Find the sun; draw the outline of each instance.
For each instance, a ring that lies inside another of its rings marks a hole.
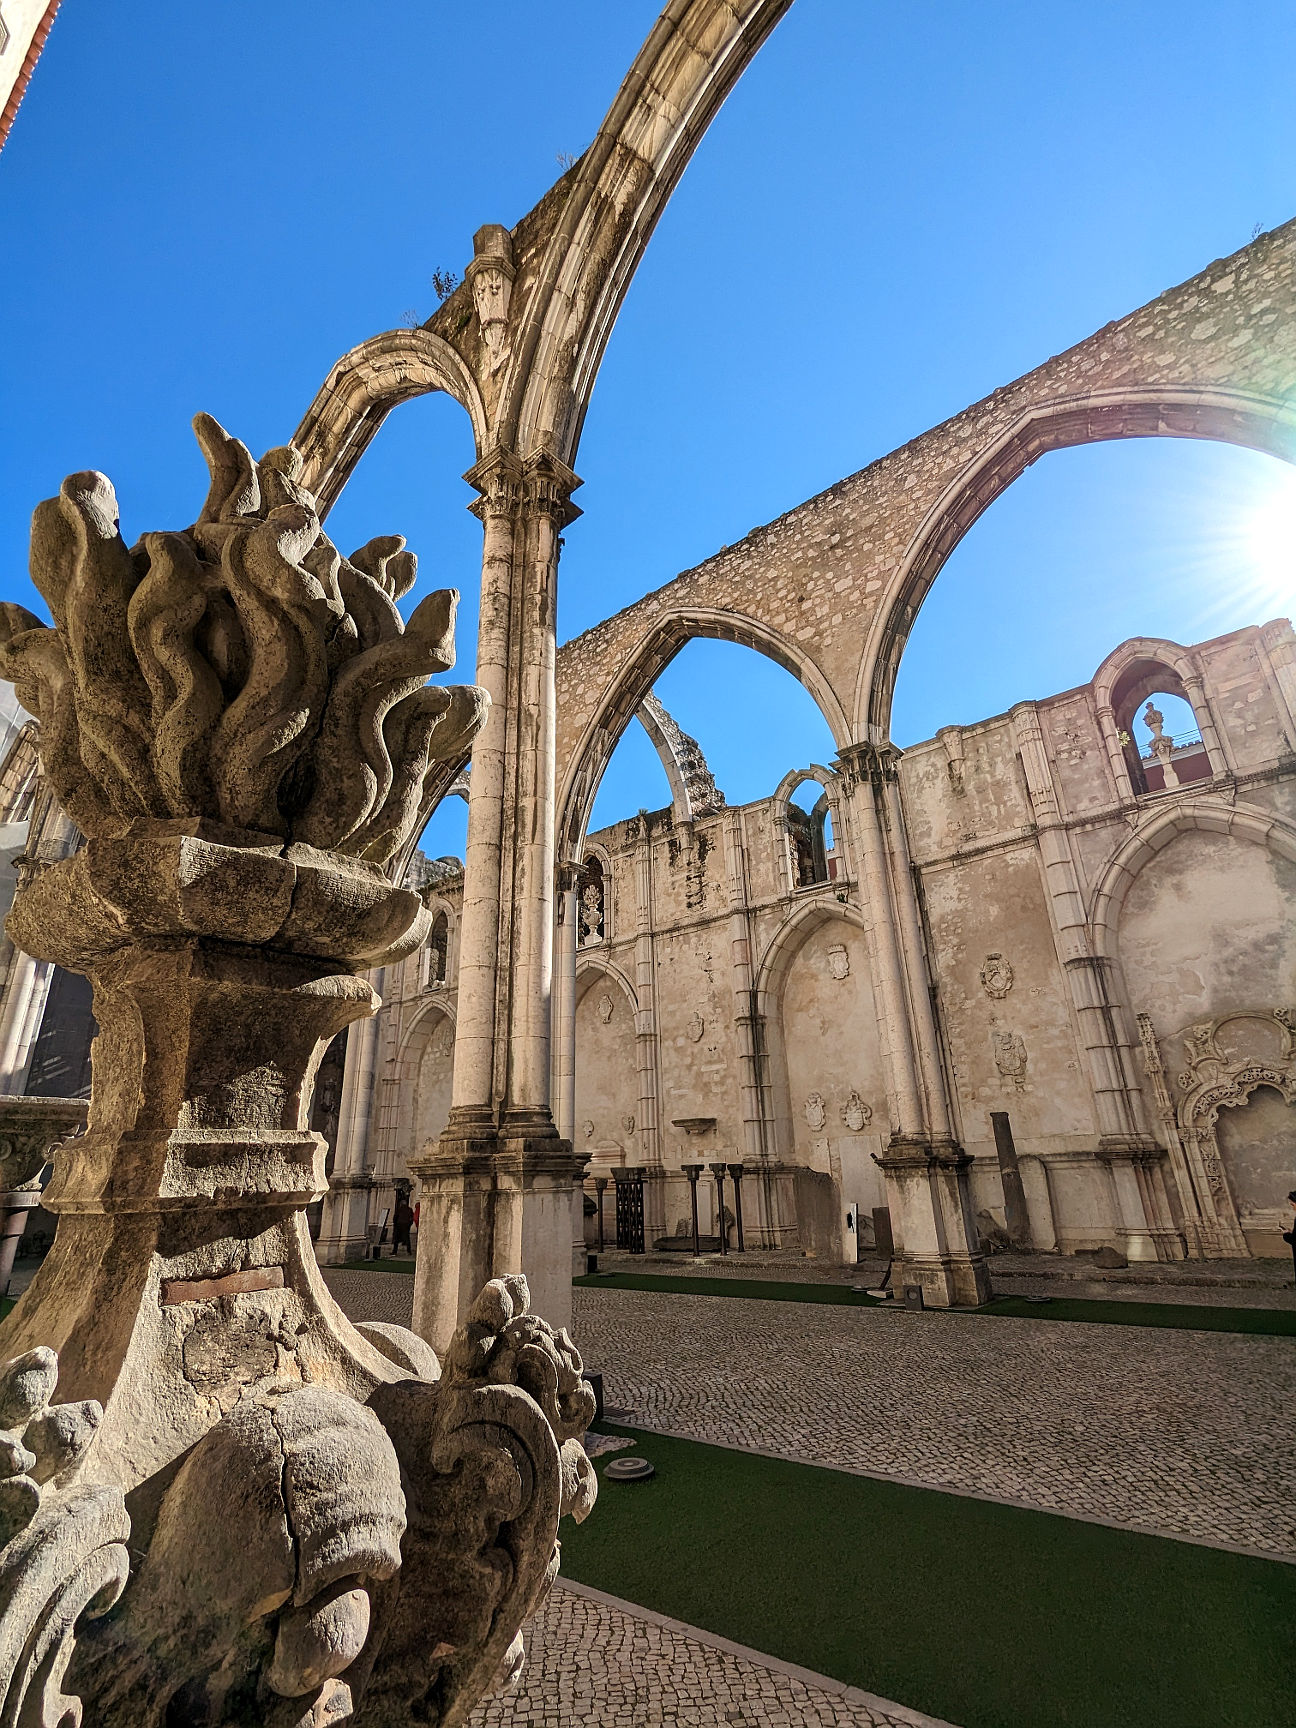
[[[1296,472],[1285,472],[1272,478],[1248,510],[1242,537],[1248,566],[1256,595],[1270,611],[1286,612],[1296,600]]]

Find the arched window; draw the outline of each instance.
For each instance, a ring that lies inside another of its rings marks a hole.
[[[787,804],[788,829],[793,855],[795,887],[807,887],[835,880],[838,873],[838,859],[828,793],[818,780],[807,777],[790,794]]]
[[[447,978],[449,933],[448,919],[445,911],[439,911],[435,916],[426,946],[427,957],[425,982],[427,986],[434,987],[445,983]]]
[[[1112,710],[1132,789],[1140,796],[1211,778],[1212,770],[1193,705],[1180,674],[1160,661],[1141,659],[1124,668],[1112,687]]]

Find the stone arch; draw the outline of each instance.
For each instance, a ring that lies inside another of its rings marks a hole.
[[[1109,861],[1097,883],[1092,898],[1091,926],[1096,954],[1109,961],[1117,960],[1117,932],[1124,901],[1138,873],[1162,850],[1180,835],[1194,830],[1225,835],[1266,846],[1288,861],[1296,862],[1296,827],[1267,811],[1252,806],[1230,805],[1213,798],[1179,799],[1142,825]]]
[[[641,639],[617,662],[618,668],[565,764],[560,762],[559,855],[577,858],[598,788],[617,743],[659,676],[690,640],[701,638],[726,641],[751,648],[779,664],[811,693],[840,750],[849,742],[847,719],[834,690],[811,656],[774,629],[745,614],[729,610],[687,608],[654,618]]]
[[[788,893],[847,881],[846,855],[843,843],[844,827],[840,797],[840,776],[833,770],[814,763],[786,774],[773,794],[772,803],[781,816],[783,852],[779,863]],[[794,793],[809,780],[823,789],[807,821],[797,821],[802,814],[792,801]],[[826,819],[830,819],[833,842],[830,848],[825,842]]]
[[[578,885],[577,926],[577,950],[584,953],[596,945],[609,943],[613,938],[615,926],[612,857],[602,846],[587,844],[583,851]],[[592,905],[588,897],[590,888],[597,889],[597,903]]]
[[[623,970],[603,955],[586,954],[576,967],[574,1011],[575,1095],[573,1138],[577,1153],[593,1157],[597,1169],[638,1162],[632,1150],[642,1133],[641,1077],[639,1071],[637,991]]]
[[[675,822],[689,822],[699,816],[713,814],[725,804],[724,795],[719,791],[699,743],[681,729],[655,694],[649,691],[636,711],[636,716],[661,760],[672,795],[672,811]]]
[[[305,459],[301,483],[317,497],[321,516],[327,515],[386,416],[401,402],[439,390],[456,400],[469,416],[478,458],[484,453],[489,437],[486,408],[471,368],[451,344],[426,328],[387,331],[362,343],[339,359],[328,374],[292,439]]]
[[[1052,450],[1123,438],[1165,436],[1233,443],[1296,463],[1296,415],[1287,401],[1258,393],[1213,387],[1152,385],[1066,396],[1032,405],[955,476],[930,508],[912,540],[868,634],[855,692],[855,720],[859,736],[877,744],[888,741],[894,684],[908,636],[922,604],[948,558],[972,525],[1034,461]]]
[[[593,386],[618,310],[659,217],[699,141],[724,100],[792,0],[669,0],[620,88],[593,142],[558,189],[566,192],[546,248],[537,263],[537,282],[505,376],[503,437],[521,452],[548,446],[563,462],[573,461]]]
[[[773,1149],[777,1162],[790,1169],[802,1246],[835,1259],[850,1258],[853,1240],[843,1233],[846,1207],[870,1219],[873,1207],[884,1203],[884,1183],[872,1156],[881,1153],[892,1129],[893,1106],[888,1085],[885,1045],[874,996],[866,918],[859,907],[820,897],[802,901],[777,930],[760,961],[755,996],[766,1056],[765,1081]]]
[[[1199,655],[1167,639],[1139,637],[1120,644],[1103,662],[1091,680],[1100,726],[1118,789],[1128,782],[1137,796],[1148,790],[1135,745],[1123,743],[1122,734],[1129,735],[1135,710],[1157,690],[1179,696],[1192,708],[1201,736],[1210,775],[1227,772],[1229,766],[1206,688]]]

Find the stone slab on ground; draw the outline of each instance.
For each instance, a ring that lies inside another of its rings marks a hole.
[[[1014,1319],[578,1288],[574,1332],[586,1361],[602,1370],[607,1401],[635,1409],[636,1424],[703,1441],[732,1445],[1211,1543],[1296,1556],[1296,1450],[1291,1443],[1291,1412],[1296,1406],[1296,1353],[1289,1339]]]
[[[932,1719],[735,1645],[605,1595],[560,1581],[525,1632],[529,1656],[518,1691],[483,1702],[469,1719],[474,1728],[703,1728],[948,1728]]]

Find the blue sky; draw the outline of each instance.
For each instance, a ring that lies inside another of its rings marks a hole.
[[[559,626],[572,634],[1243,243],[1294,214],[1296,8],[1271,0],[1223,11],[1216,1],[880,6],[861,0],[797,0],[714,123],[662,220],[613,336],[579,453],[584,515],[566,534]],[[73,468],[100,466],[117,483],[126,534],[191,521],[205,481],[187,421],[205,408],[259,450],[288,437],[333,359],[360,339],[432,309],[431,270],[461,269],[482,221],[516,222],[558,173],[556,154],[583,150],[658,9],[653,0],[498,0],[489,10],[424,0],[202,7],[124,0],[112,7],[65,6],[0,162],[0,229],[7,239],[0,388],[0,593],[32,603],[24,572],[29,510]],[[1054,454],[1028,472],[966,537],[917,624],[896,693],[900,743],[1084,680],[1115,641],[1138,631],[1192,639],[1292,609],[1291,494],[1278,464],[1244,451],[1153,441]],[[461,477],[473,454],[459,409],[432,397],[392,415],[330,520],[343,548],[398,529],[422,556],[422,585],[462,588],[459,676],[471,676],[480,536]],[[731,799],[768,793],[791,764],[825,756],[826,734],[807,696],[783,672],[722,644],[692,644],[658,690],[705,747]],[[666,801],[659,767],[632,730],[605,781],[598,820]],[[453,850],[459,804],[428,843]]]

